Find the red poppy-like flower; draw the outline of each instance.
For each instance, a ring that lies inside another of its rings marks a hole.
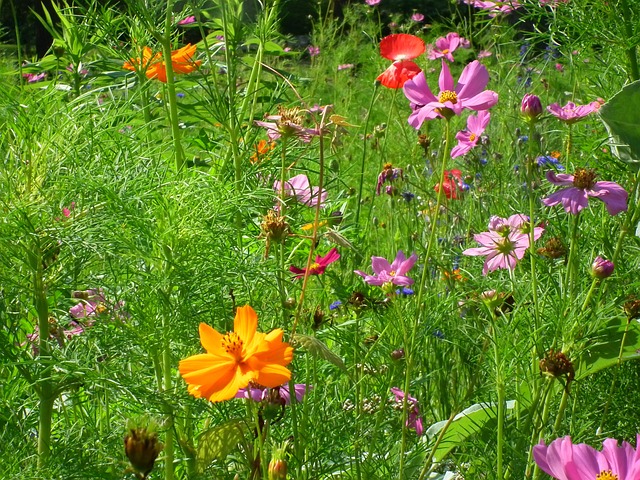
[[[462,172],[456,168],[452,170],[445,170],[445,177],[443,183],[443,191],[447,199],[454,199],[458,198],[457,190],[463,191],[464,187],[464,183],[462,177]],[[439,184],[436,184],[433,189],[437,192],[439,192]]]
[[[318,275],[323,274],[327,266],[332,263],[338,260],[340,256],[336,248],[332,248],[324,257],[316,256],[315,262],[310,265],[309,272],[308,270],[309,275]],[[296,274],[296,278],[303,278],[307,269],[305,268],[299,268],[292,265],[288,268],[291,272]]]
[[[421,72],[420,67],[411,60],[425,53],[426,47],[423,41],[419,38],[413,35],[407,34],[392,34],[382,39],[380,43],[380,52],[381,56],[395,62],[377,77],[376,81],[380,82],[384,87],[395,89],[403,87],[405,82]]]

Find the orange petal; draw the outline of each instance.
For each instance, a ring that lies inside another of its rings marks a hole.
[[[254,335],[256,334],[258,317],[256,313],[251,306],[247,305],[242,307],[238,307],[234,321],[234,331],[243,341],[246,349],[250,348],[254,340]]]
[[[256,381],[259,384],[266,387],[273,388],[283,384],[291,379],[291,372],[283,366],[275,364],[268,364],[259,371]]]
[[[221,345],[222,335],[210,326],[204,323],[200,323],[199,329],[200,339],[202,345],[208,353],[220,354],[223,350]]]
[[[218,382],[218,384],[214,386],[212,385],[209,389],[203,390],[201,389],[202,394],[212,402],[216,402],[228,400],[234,397],[241,388],[246,388],[251,380],[256,380],[257,376],[256,372],[250,371],[243,374],[239,369],[235,372],[234,376],[224,382]]]
[[[405,82],[409,80],[422,71],[420,67],[411,60],[403,61],[395,62],[384,71],[376,80],[380,82],[384,86],[388,88],[395,89],[402,88]]]
[[[205,385],[224,375],[229,371],[237,369],[237,363],[232,359],[220,359],[217,357],[206,354],[199,355],[182,360],[179,364],[179,370],[183,378],[187,383],[197,385]]]

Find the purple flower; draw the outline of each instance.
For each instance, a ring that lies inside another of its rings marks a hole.
[[[527,93],[524,96],[521,103],[521,112],[526,119],[532,121],[542,114],[543,111],[541,102],[539,97],[535,95]]]
[[[627,210],[627,204],[628,194],[621,186],[614,182],[604,181],[595,182],[596,173],[592,170],[578,168],[573,175],[565,174],[556,174],[550,170],[546,172],[546,179],[555,185],[570,187],[559,191],[542,200],[542,203],[548,206],[553,206],[561,203],[567,213],[577,214],[588,205],[588,198],[592,197],[603,201],[610,215],[614,215]]]
[[[307,49],[311,57],[312,57],[316,56],[320,54],[320,49],[319,47],[310,45]]]
[[[595,277],[599,279],[603,279],[607,278],[613,274],[614,268],[614,263],[610,260],[605,259],[600,256],[597,256],[592,265],[591,274]]]
[[[437,98],[431,91],[427,84],[424,72],[420,72],[414,77],[406,82],[403,87],[405,95],[409,100],[413,113],[409,116],[408,123],[418,130],[424,121],[439,118],[450,118],[454,115],[461,115],[463,108],[478,111],[487,110],[498,102],[498,93],[484,89],[489,81],[488,69],[476,60],[467,65],[462,72],[457,84],[455,85],[448,66],[443,59],[441,73],[439,79],[440,94]]]
[[[274,400],[274,399],[283,405],[289,405],[291,402],[289,384],[285,384],[274,388],[265,388],[258,386],[250,386],[241,389],[236,393],[235,398],[242,398],[251,399],[256,402],[261,402],[267,400]],[[308,390],[313,388],[312,386],[308,386],[305,384],[294,384],[294,391],[297,402],[301,402]]]
[[[186,25],[191,24],[196,22],[196,20],[195,16],[188,16],[178,22],[178,25]]]
[[[411,18],[412,20],[413,21],[419,23],[423,21],[424,19],[424,15],[420,13],[414,13]]]
[[[369,275],[359,270],[353,271],[364,278],[365,282],[371,285],[380,286],[387,284],[402,286],[408,286],[413,284],[414,280],[405,275],[414,265],[419,257],[414,253],[407,259],[401,249],[391,264],[383,257],[371,256],[374,275]]]
[[[375,6],[381,3],[381,0],[365,0],[365,3],[370,6]]]
[[[408,413],[408,417],[405,425],[407,428],[415,430],[417,435],[421,436],[424,431],[422,420],[419,415],[418,403],[416,399],[405,393],[398,388],[393,387],[389,390],[395,395],[395,401],[397,409],[402,409],[403,407],[405,396],[407,400]]]
[[[388,182],[391,183],[398,178],[403,179],[404,177],[402,168],[393,168],[393,165],[390,163],[386,163],[383,167],[383,171],[379,174],[376,189],[376,195],[380,195],[383,184]],[[389,193],[389,189],[387,189],[387,193]]]
[[[479,111],[477,115],[472,115],[467,118],[467,127],[466,131],[461,131],[456,134],[456,139],[458,140],[458,144],[451,150],[451,158],[455,158],[464,155],[477,145],[489,122],[490,118],[490,113],[487,111]]]
[[[327,197],[327,191],[323,189],[319,195],[319,187],[311,187],[307,175],[301,174],[292,178],[285,182],[284,191],[285,197],[295,197],[299,203],[312,207],[317,205],[320,201],[320,206],[324,208]],[[281,181],[275,181],[273,187],[276,192],[280,193],[281,189]]]
[[[640,448],[634,448],[628,443],[624,441],[620,447],[617,440],[609,438],[604,440],[602,451],[598,451],[586,444],[572,444],[570,436],[555,439],[548,447],[541,439],[539,444],[533,447],[533,456],[540,469],[554,478],[561,480],[592,480],[596,479],[635,480],[640,478]],[[636,445],[640,445],[640,433],[637,437]]]

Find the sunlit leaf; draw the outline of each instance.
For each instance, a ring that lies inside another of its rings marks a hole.
[[[243,422],[236,420],[232,420],[211,428],[205,431],[198,437],[197,444],[197,455],[196,459],[199,471],[203,471],[215,460],[222,461],[233,451],[244,438],[246,428]]]
[[[339,368],[345,372],[347,372],[346,366],[340,357],[334,353],[321,341],[315,337],[301,334],[295,334],[293,338],[296,343],[302,347],[313,356],[326,360]]]
[[[600,108],[600,116],[609,133],[613,153],[622,161],[632,165],[636,169],[640,169],[640,80],[626,86],[608,102]]]

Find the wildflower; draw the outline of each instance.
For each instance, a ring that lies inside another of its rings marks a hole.
[[[380,52],[381,56],[394,62],[390,67],[377,77],[376,81],[381,83],[385,87],[394,89],[401,88],[409,80],[421,72],[420,66],[411,61],[424,53],[426,48],[424,42],[419,38],[413,35],[401,33],[399,34],[392,34],[383,38],[380,43]]]
[[[306,143],[310,142],[312,137],[318,134],[317,130],[303,127],[305,120],[304,111],[297,107],[289,108],[278,106],[278,115],[266,115],[265,120],[271,120],[270,122],[260,121],[254,121],[254,124],[267,129],[267,134],[270,140],[274,141],[282,137],[297,137]]]
[[[559,63],[556,63],[555,65],[555,69],[560,72],[562,72],[564,71],[564,67],[563,64]]]
[[[140,478],[147,478],[148,474],[152,471],[155,461],[160,453],[164,448],[163,443],[159,442],[157,432],[150,428],[142,427],[137,428],[131,428],[124,438],[125,453],[132,466],[138,473],[142,475]]]
[[[540,167],[547,165],[554,167],[559,170],[565,170],[565,168],[559,161],[559,156],[558,152],[553,152],[549,155],[536,157],[536,164]]]
[[[504,236],[492,231],[473,235],[474,239],[482,246],[475,248],[470,248],[463,251],[463,255],[476,256],[486,256],[482,271],[483,275],[495,270],[507,268],[513,271],[518,261],[522,259],[526,251],[529,247],[529,240],[528,235],[513,231]]]
[[[244,398],[259,402],[274,398],[281,400],[281,405],[290,405],[291,401],[290,391],[288,382],[286,383],[274,388],[265,388],[258,385],[253,385],[249,384],[246,388],[239,389],[234,398]],[[302,402],[304,396],[312,387],[305,384],[294,384],[294,392],[297,402]]]
[[[311,45],[307,47],[308,52],[311,57],[314,57],[320,54],[320,48],[317,46],[313,46]]]
[[[551,170],[546,173],[547,180],[555,185],[570,187],[559,191],[542,200],[542,203],[548,206],[553,206],[561,203],[567,213],[577,214],[587,206],[589,197],[596,198],[604,202],[609,214],[613,216],[627,209],[627,202],[628,194],[621,186],[614,182],[604,181],[595,182],[596,173],[592,170],[578,168],[573,175],[565,174],[556,174]]]
[[[455,158],[464,155],[477,145],[489,122],[490,118],[490,113],[487,111],[479,111],[477,115],[470,115],[467,120],[467,127],[466,131],[461,131],[456,134],[456,139],[458,140],[458,144],[451,150],[451,158]]]
[[[603,279],[607,278],[613,274],[614,268],[614,263],[610,260],[605,259],[600,256],[597,256],[592,265],[591,272],[592,276],[599,279]]]
[[[570,437],[566,436],[553,441],[547,446],[541,438],[539,445],[533,446],[533,456],[540,469],[554,478],[561,480],[631,480],[640,478],[640,451],[632,447],[629,443],[623,442],[620,447],[615,439],[608,438],[603,441],[602,452],[586,444],[573,444]],[[637,437],[637,444],[640,444],[640,433]]]
[[[371,256],[374,275],[369,275],[359,270],[353,272],[363,277],[365,282],[371,285],[382,286],[386,284],[391,284],[401,286],[408,286],[413,284],[414,280],[406,276],[406,273],[413,267],[417,260],[418,256],[414,253],[407,259],[401,249],[391,264],[383,257]]]
[[[254,144],[254,151],[251,156],[250,160],[252,164],[258,164],[262,162],[264,158],[269,152],[275,148],[275,142],[268,142],[262,138],[257,144]]]
[[[424,73],[420,73],[404,84],[404,94],[409,100],[413,113],[409,116],[408,123],[418,130],[424,121],[439,118],[450,118],[454,115],[460,115],[463,109],[469,109],[477,111],[487,110],[498,102],[498,93],[484,89],[488,83],[489,77],[487,69],[476,60],[467,65],[464,69],[457,84],[454,84],[448,65],[443,59],[439,81],[440,93],[438,97],[433,94],[427,85]]]
[[[46,78],[47,74],[46,72],[43,72],[39,73],[23,73],[22,76],[26,79],[27,83],[35,83],[43,80]]]
[[[370,6],[375,6],[381,3],[381,0],[365,0],[365,3]]]
[[[521,112],[524,117],[529,121],[534,121],[541,115],[542,111],[542,105],[539,97],[535,95],[527,93],[524,96],[521,103]]]
[[[196,20],[195,16],[188,16],[183,19],[179,21],[178,20],[178,25],[182,25],[181,26],[192,24],[196,22]]]
[[[447,199],[457,199],[458,197],[457,191],[463,191],[464,187],[464,183],[462,179],[462,172],[456,168],[452,170],[445,170],[444,175],[444,180],[442,184],[443,191]],[[438,193],[440,189],[440,185],[436,184],[433,189]]]
[[[376,195],[381,195],[381,189],[384,183],[391,182],[399,178],[402,179],[404,178],[403,171],[401,168],[394,168],[391,163],[386,163],[383,167],[383,171],[379,174],[376,189]]]
[[[406,424],[405,424],[407,428],[415,430],[417,435],[421,436],[424,431],[422,420],[419,415],[418,403],[416,399],[407,394],[398,388],[393,387],[389,390],[395,395],[395,407],[402,410],[404,407],[405,396],[406,398],[408,413]]]
[[[478,53],[477,58],[479,60],[485,58],[487,58],[493,55],[491,51],[485,50],[483,50]]]
[[[151,48],[144,46],[142,53],[142,58],[132,58],[127,62],[124,63],[123,68],[133,71],[141,69],[144,71],[147,78],[152,79],[156,78],[163,83],[167,83],[166,66],[162,53],[160,52],[153,54]],[[190,73],[196,70],[202,64],[201,60],[194,61],[192,58],[198,46],[189,44],[181,48],[172,52],[171,57],[172,68],[174,73]]]
[[[323,189],[319,194],[319,187],[311,187],[307,176],[303,174],[300,174],[286,181],[283,189],[285,197],[295,197],[299,203],[312,207],[317,205],[319,202],[321,207],[325,206],[327,195],[327,191]],[[280,193],[282,188],[280,181],[275,181],[273,187],[276,192]]]
[[[507,236],[510,232],[514,231],[528,236],[530,231],[531,225],[529,217],[523,214],[514,214],[505,219],[497,216],[491,216],[488,226],[489,231],[497,233],[502,236]],[[545,228],[538,226],[534,228],[534,241],[539,239],[543,235]]]
[[[420,13],[414,13],[411,18],[411,20],[415,22],[420,23],[424,21],[424,15]]]
[[[293,348],[282,340],[283,333],[282,329],[276,329],[267,334],[257,332],[257,315],[249,305],[237,309],[234,324],[234,331],[223,335],[205,323],[201,323],[199,328],[201,343],[207,353],[192,356],[179,362],[179,371],[188,385],[188,391],[197,398],[204,397],[213,402],[223,401],[233,398],[241,388],[246,388],[251,381],[264,387],[275,388],[290,380],[291,372],[285,367],[293,360]]]
[[[353,64],[339,64],[337,68],[338,71],[354,68],[355,65]]]
[[[521,6],[521,4],[515,0],[501,1],[496,2],[492,1],[476,0],[463,0],[464,3],[469,4],[489,12],[489,17],[494,17],[499,14],[508,14],[512,12]]]
[[[599,109],[601,105],[597,100],[586,105],[577,105],[572,102],[568,102],[566,105],[561,107],[558,103],[551,104],[546,108],[550,113],[565,123],[571,124],[580,120]]]
[[[441,37],[436,40],[435,45],[429,45],[427,59],[433,60],[440,58],[444,58],[450,62],[455,62],[452,53],[460,46],[461,42],[464,38],[460,37],[458,33],[454,32],[450,32],[445,37]]]
[[[323,274],[327,266],[332,263],[338,260],[341,257],[334,246],[324,257],[316,256],[315,262],[312,263],[308,270],[308,275],[318,275]],[[296,274],[295,278],[300,278],[304,277],[307,272],[306,268],[302,269],[292,265],[288,268],[291,272]]]
[[[338,300],[336,300],[330,304],[329,309],[332,311],[338,309],[341,305],[342,307],[342,301]]]

